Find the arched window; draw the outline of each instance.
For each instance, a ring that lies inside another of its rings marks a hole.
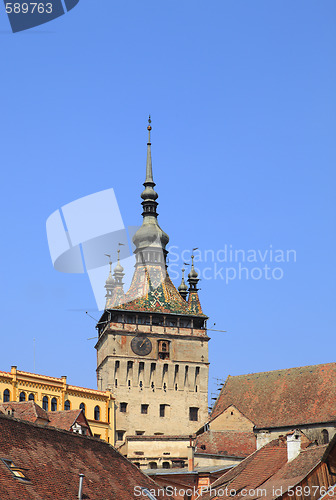
[[[100,420],[100,407],[97,405],[94,409],[94,420],[98,420],[96,421]]]
[[[30,393],[28,397],[28,400],[31,401],[35,401],[35,397],[33,393]]]
[[[155,462],[149,462],[149,468],[152,469],[157,469],[157,463]]]
[[[42,405],[44,410],[47,411],[49,410],[49,400],[47,396],[44,396],[42,401]]]
[[[79,407],[83,412],[85,416],[85,404],[83,403],[81,403]]]
[[[22,402],[26,400],[26,396],[25,392],[21,392],[19,396],[19,401]]]
[[[3,402],[9,402],[10,400],[10,391],[7,389],[5,389],[3,393]]]
[[[64,410],[70,410],[71,404],[70,406],[70,401],[68,400],[66,400],[64,404]]]
[[[166,461],[162,463],[162,467],[165,469],[170,469],[170,463]]]
[[[57,411],[57,400],[54,396],[51,401],[51,411]]]
[[[325,444],[329,443],[329,434],[327,430],[325,429],[323,430],[322,431],[322,440],[323,444]]]

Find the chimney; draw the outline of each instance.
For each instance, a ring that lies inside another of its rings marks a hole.
[[[296,430],[290,434],[287,435],[287,458],[288,462],[290,462],[296,458],[299,454],[301,450],[301,434],[299,430]]]
[[[188,447],[188,471],[190,472],[194,471],[194,461],[195,447],[193,441],[192,436],[188,436],[190,437],[190,444]]]

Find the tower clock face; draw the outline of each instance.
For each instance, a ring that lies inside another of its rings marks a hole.
[[[144,356],[149,354],[152,350],[152,344],[149,338],[145,336],[137,336],[132,339],[131,343],[131,347],[134,353],[140,356]]]

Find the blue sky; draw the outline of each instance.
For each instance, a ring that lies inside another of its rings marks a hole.
[[[46,218],[61,206],[79,198],[111,187],[115,190],[125,227],[141,223],[140,194],[145,173],[148,112],[152,115],[153,170],[159,196],[159,224],[170,235],[170,244],[182,249],[221,250],[226,246],[241,250],[295,249],[297,262],[282,263],[283,279],[238,280],[202,279],[200,295],[203,308],[217,328],[228,333],[211,332],[210,355],[212,378],[245,373],[334,361],[335,302],[335,137],[336,125],[335,102],[336,6],[334,0],[246,0],[113,2],[81,0],[72,11],[47,25],[12,35],[2,3],[0,7],[1,79],[1,191],[2,237],[0,266],[2,343],[0,369],[8,371],[13,363],[20,369],[33,371],[33,339],[36,339],[36,372],[56,376],[67,375],[70,383],[95,387],[96,356],[94,346],[95,322],[84,314],[87,309],[95,318],[99,317],[87,275],[62,274],[52,268],[45,228]],[[210,263],[198,263],[201,271]]]

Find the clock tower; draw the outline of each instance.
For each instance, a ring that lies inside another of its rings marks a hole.
[[[119,261],[112,273],[111,267],[106,283],[106,307],[98,324],[97,361],[97,374],[102,390],[111,389],[116,399],[116,444],[121,444],[129,435],[189,435],[196,431],[208,419],[208,340],[206,326],[207,316],[203,313],[198,295],[198,276],[192,259],[187,287],[183,275],[181,284],[177,290],[169,276],[166,262],[169,237],[159,226],[157,216],[157,196],[153,179],[151,153],[151,127],[149,119],[148,132],[146,177],[142,194],[143,222],[133,238],[136,262],[131,286],[125,294],[123,287],[123,269]]]

